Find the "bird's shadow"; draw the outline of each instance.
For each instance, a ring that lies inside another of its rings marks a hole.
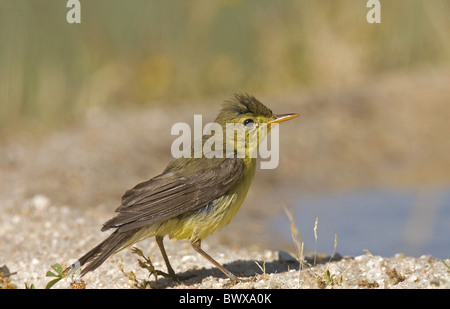
[[[291,260],[275,260],[270,262],[258,260],[238,260],[222,265],[227,269],[237,276],[240,280],[250,280],[257,275],[279,273],[300,269],[300,264],[297,260],[293,259]],[[160,277],[156,280],[144,281],[152,288],[168,288],[183,284],[187,286],[200,283],[206,278],[211,276],[217,278],[228,278],[218,269],[213,267],[184,271],[186,272],[177,273],[178,281],[172,278]],[[323,264],[332,261],[336,261],[342,259],[341,255],[337,254],[332,257],[324,257],[313,261],[313,258],[307,257],[302,265],[303,268],[316,264]]]

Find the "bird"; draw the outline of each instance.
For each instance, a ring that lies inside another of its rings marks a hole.
[[[201,248],[202,239],[228,225],[244,201],[255,174],[256,166],[256,157],[249,154],[254,153],[271,128],[272,124],[289,120],[299,116],[294,113],[276,115],[267,107],[251,94],[235,94],[230,100],[225,101],[215,120],[225,130],[227,124],[241,125],[244,129],[246,142],[240,144],[235,134],[224,136],[223,143],[215,146],[223,149],[223,156],[208,156],[207,152],[199,156],[189,156],[173,159],[162,173],[127,190],[121,198],[121,205],[116,209],[117,215],[104,223],[101,231],[114,230],[108,237],[77,260],[64,271],[70,274],[79,269],[81,277],[96,269],[110,256],[146,238],[154,237],[163,257],[167,270],[167,275],[175,279],[179,279],[170,263],[163,242],[164,237],[189,240],[194,250],[209,261],[233,281],[238,280],[235,275],[219,263]],[[243,155],[237,156],[239,144],[244,148]],[[212,135],[204,135],[200,142],[205,143]],[[259,137],[253,140],[251,136]]]

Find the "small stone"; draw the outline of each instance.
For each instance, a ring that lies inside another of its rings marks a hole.
[[[33,197],[31,201],[32,205],[34,206],[36,210],[41,211],[45,210],[50,204],[50,200],[46,196],[39,194]]]

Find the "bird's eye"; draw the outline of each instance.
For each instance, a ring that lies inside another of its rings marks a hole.
[[[247,129],[251,129],[253,127],[254,123],[255,122],[251,119],[247,119],[243,121],[244,126],[248,127],[247,128]]]

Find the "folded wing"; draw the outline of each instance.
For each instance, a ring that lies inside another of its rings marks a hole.
[[[202,158],[192,161],[189,168],[167,170],[162,174],[139,184],[125,193],[122,198],[122,205],[115,210],[120,213],[103,225],[102,231],[112,228],[116,228],[118,232],[123,232],[165,221],[187,212],[201,208],[228,191],[238,180],[243,172],[244,164],[241,158],[215,158],[209,159]],[[206,165],[202,160],[209,160]]]

